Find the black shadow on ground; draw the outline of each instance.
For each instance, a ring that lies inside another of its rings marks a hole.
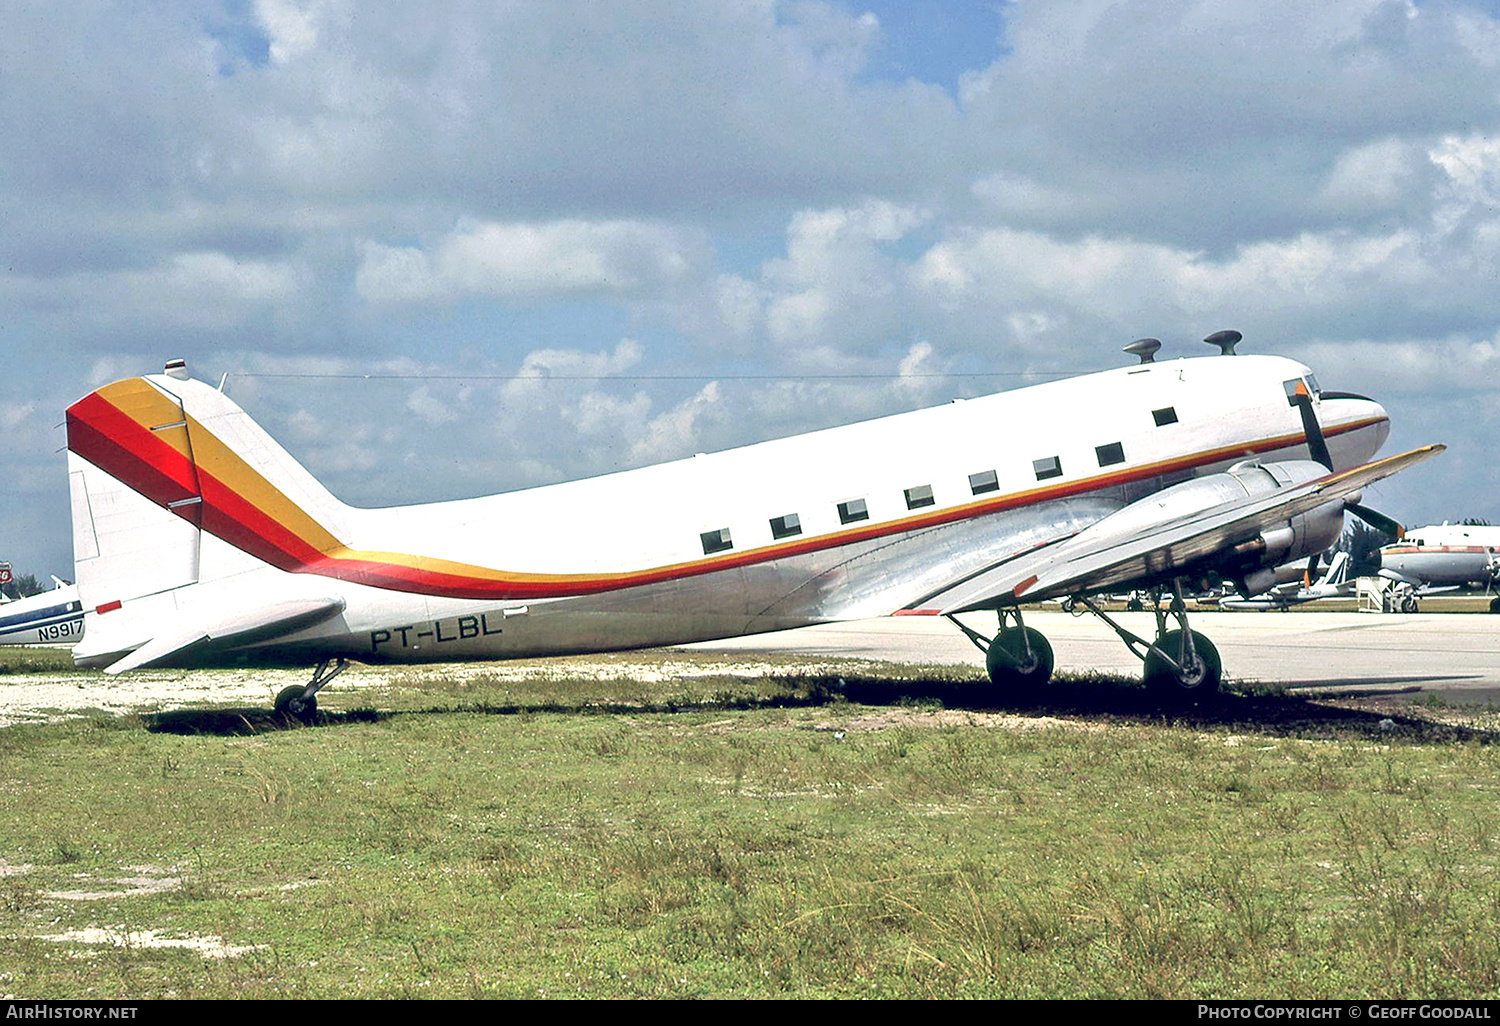
[[[732,684],[710,698],[653,702],[630,699],[568,703],[552,700],[506,703],[466,702],[402,712],[362,709],[345,712],[319,712],[310,725],[264,708],[194,709],[159,713],[144,717],[150,732],[237,736],[299,728],[377,722],[398,716],[464,713],[490,715],[658,715],[833,707],[849,703],[870,707],[926,707],[1064,717],[1104,722],[1186,726],[1310,739],[1427,743],[1453,741],[1488,743],[1500,740],[1500,731],[1450,724],[1424,715],[1420,706],[1390,699],[1418,689],[1397,687],[1358,695],[1264,689],[1230,689],[1208,700],[1191,703],[1161,699],[1136,683],[1101,677],[1056,681],[1032,696],[1005,696],[985,682],[914,678],[895,680],[878,676],[777,675],[778,691],[735,694]]]

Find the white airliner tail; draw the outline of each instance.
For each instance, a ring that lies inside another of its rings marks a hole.
[[[94,391],[68,408],[67,422],[75,565],[81,601],[89,614],[85,642],[78,650],[79,659],[134,650],[157,638],[164,620],[194,620],[192,586],[218,583],[221,592],[253,571],[303,569],[337,547],[350,512],[228,397],[169,365],[167,374],[123,380]],[[124,607],[126,615],[107,616]]]

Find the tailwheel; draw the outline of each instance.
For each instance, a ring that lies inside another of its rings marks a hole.
[[[1054,665],[1054,656],[1049,642],[1038,630],[1022,626],[1002,628],[990,643],[986,653],[986,667],[989,678],[994,685],[1012,692],[1028,692],[1041,689],[1049,681]]]
[[[305,685],[294,685],[283,689],[276,697],[274,707],[277,713],[307,723],[313,722],[317,715],[316,693],[346,669],[348,664],[345,658],[339,657],[335,660],[325,659],[317,665],[309,682]],[[335,664],[330,668],[330,661]]]
[[[1161,634],[1144,658],[1144,682],[1149,690],[1161,697],[1176,700],[1210,700],[1217,695],[1222,676],[1222,664],[1217,650],[1207,637],[1195,631],[1170,630]],[[1186,643],[1190,635],[1191,647]]]
[[[316,697],[305,695],[307,689],[305,685],[291,685],[279,692],[275,700],[274,708],[278,714],[290,717],[308,724],[316,717],[317,707]]]

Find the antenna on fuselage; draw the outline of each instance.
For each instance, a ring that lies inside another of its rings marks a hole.
[[[1155,353],[1160,349],[1162,344],[1157,338],[1141,338],[1124,347],[1122,351],[1130,355],[1138,356],[1141,364],[1148,364],[1154,362]]]
[[[1225,356],[1236,356],[1235,345],[1242,340],[1243,336],[1239,331],[1228,329],[1213,332],[1202,340],[1206,343],[1218,346],[1221,350],[1220,355]]]

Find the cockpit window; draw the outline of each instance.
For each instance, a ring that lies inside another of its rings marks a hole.
[[[1311,398],[1320,398],[1321,392],[1314,375],[1310,373],[1304,377],[1283,381],[1283,386],[1286,393],[1289,405],[1296,405],[1297,395],[1300,386]]]

